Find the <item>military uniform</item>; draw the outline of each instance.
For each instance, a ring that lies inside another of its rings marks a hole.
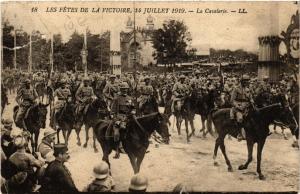
[[[27,112],[28,108],[29,108],[35,104],[35,100],[36,100],[38,96],[36,91],[32,88],[26,88],[25,86],[21,86],[18,90],[16,100],[19,106],[19,108],[15,121],[16,125],[21,127],[26,128],[25,123],[23,120],[26,112]],[[27,83],[29,82],[27,79]]]
[[[141,87],[141,92],[140,90],[141,94],[140,96],[137,100],[137,101],[139,105],[139,109],[142,109],[143,106],[147,101],[148,100],[150,99],[154,92],[154,90],[152,86],[152,85],[149,84],[151,83],[147,83]]]
[[[242,123],[243,119],[243,117],[247,114],[249,106],[250,106],[250,101],[252,101],[252,96],[248,87],[243,88],[241,85],[233,89],[231,97],[231,102],[233,106],[231,110],[230,118],[234,118],[235,114],[238,123]]]
[[[38,152],[40,152],[43,159],[45,159],[46,162],[50,162],[54,160],[55,159],[53,155],[53,148],[51,144],[47,140],[43,139],[41,143],[39,144],[38,148]]]
[[[52,113],[53,124],[56,124],[57,118],[56,118],[58,113],[62,110],[65,105],[67,101],[71,97],[71,93],[69,88],[65,87],[66,88],[61,87],[57,89],[56,89],[54,93],[54,98],[56,99],[54,103],[54,109]],[[66,83],[66,81],[64,80],[60,83],[65,85]],[[57,98],[57,99],[55,98],[56,96]]]
[[[112,109],[111,108],[111,107],[113,100],[117,95],[119,91],[119,86],[117,82],[107,82],[103,90],[104,97],[106,98],[106,101],[108,108]],[[111,78],[114,78],[112,75]]]
[[[43,182],[42,180],[42,185],[41,192],[51,192],[56,193],[66,192],[73,193],[78,192],[78,191],[72,179],[71,175],[69,171],[62,162],[57,159],[51,162],[50,162],[45,171],[44,178]]]
[[[80,113],[81,114],[83,110],[85,112],[88,105],[93,101],[94,93],[93,88],[89,86],[84,86],[84,85],[80,87],[79,87],[75,95],[76,96],[77,104],[76,114],[80,117]]]
[[[177,105],[178,106],[181,108],[182,105],[180,104],[178,104],[181,100],[183,96],[184,97],[185,97],[189,91],[189,89],[187,85],[184,83],[178,82],[174,84],[172,91],[172,103],[171,108],[172,112],[175,112],[175,107],[174,107],[177,102]],[[180,79],[184,79],[183,75],[182,77],[181,75]]]

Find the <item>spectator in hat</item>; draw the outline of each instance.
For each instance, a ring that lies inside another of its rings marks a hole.
[[[109,168],[108,164],[104,161],[102,161],[94,167],[93,172],[95,178],[84,190],[84,191],[91,192],[109,192],[113,190],[115,186],[114,180],[113,179],[109,174]]]
[[[11,135],[13,121],[10,119],[3,119],[2,122],[3,128],[2,126],[1,133],[1,147],[7,158],[8,156],[8,158],[17,150],[16,148],[13,144],[13,139]]]
[[[40,169],[44,164],[42,161],[38,160],[32,155],[26,152],[26,148],[28,144],[27,138],[25,134],[23,132],[19,132],[21,133],[17,134],[13,141],[17,149],[17,151],[10,156],[9,159],[9,163],[11,167],[11,170],[16,171],[12,173],[12,175],[16,175],[16,174],[21,172],[25,172],[28,174],[23,182],[18,182],[20,183],[16,189],[20,189],[23,192],[32,192],[37,187],[36,182],[36,177],[34,167]]]
[[[41,154],[41,156],[46,162],[50,162],[54,160],[55,160],[55,158],[53,154],[54,152],[52,144],[54,144],[56,138],[55,138],[57,133],[56,132],[56,131],[51,128],[47,128],[44,133],[44,137],[43,137],[42,141],[38,147],[38,152],[42,153]]]
[[[42,186],[41,191],[44,192],[50,192],[54,193],[65,192],[73,193],[78,191],[74,183],[70,173],[69,171],[64,164],[70,157],[68,153],[68,149],[66,145],[67,144],[58,144],[54,145],[54,152],[55,160],[51,162],[50,162],[45,171],[43,180],[42,181]]]
[[[137,173],[139,174],[135,174],[131,179],[131,180],[129,188],[129,192],[136,193],[145,193],[147,189],[148,185],[148,181],[147,177],[143,176],[144,175]]]

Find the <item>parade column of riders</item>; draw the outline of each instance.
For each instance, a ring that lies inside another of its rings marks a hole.
[[[76,73],[54,73],[49,76],[44,72],[38,72],[34,75],[25,73],[4,74],[3,78],[7,79],[11,76],[19,76],[11,78],[19,81],[19,86],[16,92],[16,101],[19,107],[15,120],[15,124],[20,129],[12,130],[13,121],[9,118],[2,120],[1,139],[2,155],[1,159],[2,167],[1,176],[6,179],[2,185],[2,191],[11,192],[25,191],[29,192],[38,190],[47,191],[78,191],[67,168],[63,165],[69,158],[67,144],[54,144],[57,127],[57,115],[64,108],[65,104],[72,101],[76,102],[76,120],[82,120],[87,108],[92,101],[97,98],[91,83],[96,80],[105,81],[105,86],[102,92],[102,96],[107,104],[110,113],[107,119],[111,120],[114,139],[122,147],[120,139],[120,130],[124,130],[129,119],[137,113],[136,107],[143,113],[142,109],[147,100],[154,96],[159,105],[163,100],[166,107],[165,98],[169,89],[172,93],[171,102],[171,112],[173,113],[182,106],[182,99],[190,95],[192,90],[196,90],[200,94],[207,93],[211,90],[219,90],[223,97],[221,102],[215,103],[215,108],[220,108],[227,103],[231,107],[230,118],[235,120],[240,130],[238,137],[239,141],[246,138],[243,129],[243,119],[247,114],[249,107],[257,108],[253,97],[260,94],[263,102],[261,106],[265,106],[272,101],[272,95],[280,94],[286,94],[292,106],[298,104],[299,87],[295,78],[284,75],[282,81],[277,83],[270,83],[269,78],[264,76],[263,82],[259,82],[255,76],[244,75],[240,78],[233,73],[224,73],[216,82],[209,73],[196,70],[194,76],[168,74],[164,77],[148,73],[138,74],[135,80],[132,75],[126,73],[119,78],[114,75],[92,73],[88,78]],[[30,134],[24,121],[29,108],[41,103],[34,86],[42,82],[53,89],[54,107],[51,113],[51,128],[46,128],[42,141],[38,147],[39,154],[31,154],[28,144]],[[95,180],[85,188],[85,191],[108,191],[114,188],[115,183],[110,175],[108,166],[105,162],[101,162],[93,170]],[[131,182],[130,190],[136,190],[146,191],[148,180],[140,175],[135,175]],[[8,93],[4,80],[1,81],[2,99],[6,99],[6,103],[2,108],[9,104]],[[72,93],[69,87],[72,83],[79,86],[75,94],[75,99],[72,99]],[[116,158],[119,158],[119,149],[117,149]],[[140,187],[136,186],[141,183]]]

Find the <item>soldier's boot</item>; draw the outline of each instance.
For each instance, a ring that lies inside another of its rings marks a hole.
[[[119,148],[120,150],[119,146],[120,147],[119,143],[116,147],[116,149],[115,156],[112,158],[117,159],[121,158],[120,157],[120,152]]]
[[[232,107],[230,110],[230,120],[235,120],[235,118],[234,109]]]
[[[116,153],[114,157],[112,158],[118,159],[120,156],[120,152],[119,148],[120,150],[120,144],[121,146],[120,141],[120,134],[119,129],[120,131],[119,127],[121,126],[116,126],[118,127],[114,127],[114,141],[116,144]]]
[[[176,101],[172,100],[171,109],[171,111],[174,115],[175,111],[175,102]]]
[[[237,139],[239,142],[246,139],[245,135],[245,131],[241,123],[238,123],[239,132],[237,136]]]

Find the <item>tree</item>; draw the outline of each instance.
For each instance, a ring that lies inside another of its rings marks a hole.
[[[189,32],[187,27],[184,23],[183,21],[170,20],[163,24],[162,28],[157,29],[153,34],[153,47],[156,51],[154,55],[155,59],[160,63],[162,62],[167,63],[165,62],[175,65],[175,63],[183,59],[187,56],[187,47],[191,41],[192,40]]]
[[[81,58],[81,51],[83,47],[83,35],[78,33],[76,30],[71,36],[70,40],[66,43],[63,56],[64,58],[65,65],[69,68],[67,69],[75,69],[75,64],[78,66],[78,70],[83,70]]]
[[[5,21],[4,21],[2,30],[3,32],[3,46],[2,44],[3,50],[3,68],[8,68],[6,67],[13,68],[13,50],[9,49],[14,47],[14,42],[13,31],[14,27],[12,25],[11,26],[7,20]]]

